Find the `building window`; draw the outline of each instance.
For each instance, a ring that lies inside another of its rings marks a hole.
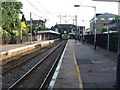
[[[115,18],[109,18],[109,20],[113,20]]]
[[[102,26],[102,24],[100,23],[98,23],[97,26]]]
[[[105,18],[101,18],[101,20],[105,20]]]
[[[57,28],[54,30],[57,32],[59,32],[59,29]]]
[[[97,20],[101,20],[101,18],[97,18]]]
[[[107,18],[105,18],[105,20],[110,20]]]
[[[107,26],[108,24],[109,23],[104,23],[104,26]]]

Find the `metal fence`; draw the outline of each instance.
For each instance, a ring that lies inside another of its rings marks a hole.
[[[21,43],[21,37],[19,36],[2,36],[2,45],[9,44],[17,44]],[[31,36],[23,36],[22,38],[22,42],[30,42],[30,40]],[[36,41],[36,36],[32,36],[32,41]]]
[[[109,50],[112,51],[117,52],[118,50],[118,34],[110,33],[109,36]],[[103,48],[107,49],[107,48],[108,42],[107,44],[108,40],[108,34],[97,34],[96,37],[96,45]],[[94,44],[94,35],[85,35],[85,42],[92,44]]]

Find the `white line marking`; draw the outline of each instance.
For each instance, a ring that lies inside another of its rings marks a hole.
[[[64,50],[62,54],[59,62],[54,74],[50,83],[48,89],[51,89],[52,90],[54,86],[59,72],[63,59],[66,49],[68,45],[68,41],[67,43]]]

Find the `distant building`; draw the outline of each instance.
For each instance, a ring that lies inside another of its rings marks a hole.
[[[83,32],[84,29],[85,31],[85,26],[77,26],[78,29],[80,34],[84,33]]]
[[[119,16],[114,14],[109,13],[105,13],[103,14],[96,14],[96,30],[99,31],[98,34],[102,28],[104,26],[108,26],[110,22],[114,19],[115,19],[115,17]],[[90,28],[93,32],[94,29],[94,18],[90,20]]]
[[[75,35],[75,32],[76,26],[72,24],[56,24],[53,28],[53,30],[59,33],[60,33],[61,37],[63,34],[66,34],[70,36],[72,39]]]
[[[38,33],[37,38],[38,42],[40,40],[49,40],[58,39],[60,34],[61,33],[56,32],[52,30],[44,30],[43,31],[39,31],[36,33]]]
[[[41,20],[32,20],[32,26],[38,27],[45,26],[45,21]],[[27,21],[27,24],[30,25],[30,21]]]

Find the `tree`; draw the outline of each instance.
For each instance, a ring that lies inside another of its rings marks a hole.
[[[105,27],[102,27],[101,31],[102,33],[107,31],[107,26],[103,26]]]
[[[23,13],[22,16],[21,22],[25,22],[26,24],[26,19]]]
[[[110,24],[117,22],[119,22],[120,21],[120,17],[118,16],[119,17],[114,17],[116,18],[112,20]]]
[[[24,35],[28,35],[29,29],[27,25],[27,22],[25,17],[24,14],[22,14],[21,25],[22,34]]]
[[[14,32],[14,31],[19,32],[20,32],[20,23],[19,14],[22,14],[22,11],[21,10],[23,6],[24,5],[20,2],[14,1],[16,2],[3,2],[1,3],[2,11],[2,29],[6,30],[6,31],[12,35],[16,34]]]
[[[3,30],[0,26],[0,30],[2,34],[3,35],[10,36],[10,34],[5,30]]]

